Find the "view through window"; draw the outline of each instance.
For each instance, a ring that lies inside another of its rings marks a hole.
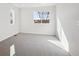
[[[37,11],[39,12],[36,11],[34,12],[33,13],[33,17],[34,23],[49,23],[49,18],[48,20],[49,14],[49,12],[47,12],[41,11],[43,12]]]

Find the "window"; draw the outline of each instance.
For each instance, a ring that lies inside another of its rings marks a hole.
[[[33,17],[34,23],[49,23],[49,18],[48,20],[49,14],[49,12],[43,12],[37,11],[39,12],[33,12]]]
[[[41,12],[37,11],[39,12],[33,12],[33,19],[47,19],[49,15],[49,12]]]

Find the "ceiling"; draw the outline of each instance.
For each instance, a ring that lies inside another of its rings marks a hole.
[[[34,7],[47,6],[51,6],[56,4],[54,3],[17,3],[13,4],[13,5],[19,8],[26,7]]]

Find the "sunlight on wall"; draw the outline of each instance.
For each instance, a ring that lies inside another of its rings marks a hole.
[[[63,45],[65,49],[65,50],[69,52],[69,45],[65,34],[63,30],[62,31],[62,37],[61,42]]]
[[[63,27],[62,27],[60,22],[58,18],[57,21],[57,31],[59,38],[59,39],[64,47],[64,48],[68,53],[69,51],[69,46],[67,38],[64,32]]]
[[[65,34],[62,27],[60,22],[58,18],[57,20],[57,31],[59,39],[59,41],[55,40],[54,41],[52,40],[48,40],[49,42],[54,44],[59,47],[67,51],[68,53],[69,51],[69,46],[66,35]]]
[[[10,56],[14,56],[15,54],[15,48],[14,44],[10,46]]]

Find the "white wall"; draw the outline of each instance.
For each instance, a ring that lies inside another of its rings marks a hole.
[[[61,44],[62,44],[60,47],[62,47],[62,45],[64,46],[63,47],[68,53],[69,51],[69,44],[67,38],[65,34],[61,23],[59,19],[57,19],[57,34]]]
[[[42,7],[31,7],[21,8],[21,32],[24,33],[31,33],[38,34],[42,34],[55,35],[56,30],[55,32],[56,29],[56,25],[55,12],[55,6],[42,6],[44,7],[40,6]],[[50,13],[50,18],[49,16],[50,20],[50,23],[48,24],[34,24],[33,21],[33,17],[32,16],[34,11],[49,11]]]
[[[69,45],[69,51],[71,54],[72,55],[79,55],[79,45],[78,47],[79,43],[79,4],[59,4],[55,7],[57,7],[56,10],[57,8],[56,12],[57,10],[57,19],[59,19],[62,25],[63,29],[68,41]]]
[[[17,15],[18,15],[18,9],[13,7],[11,4],[5,4],[7,3],[3,4],[4,3],[0,4],[0,41],[1,41],[9,37],[14,35],[15,34],[19,32],[19,26],[18,28],[19,24],[18,26],[19,22],[18,24],[19,19]],[[10,24],[10,9],[13,8],[15,12],[15,23],[14,24]]]

